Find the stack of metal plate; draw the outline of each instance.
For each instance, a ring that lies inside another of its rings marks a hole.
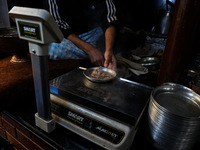
[[[190,89],[181,85],[172,83],[166,83],[154,89],[151,94],[150,101],[148,109],[148,124],[150,136],[149,136],[152,141],[154,146],[159,149],[169,150],[180,150],[191,149],[195,143],[197,138],[200,134],[200,96],[196,93]]]

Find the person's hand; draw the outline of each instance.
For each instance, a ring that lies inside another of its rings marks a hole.
[[[113,53],[114,52],[106,51],[104,55],[105,59],[104,63],[104,67],[111,69],[116,71],[117,69],[117,61]]]
[[[81,39],[75,34],[70,34],[67,39],[74,43],[77,47],[81,49],[87,53],[90,59],[91,63],[92,63],[96,66],[103,66],[104,62],[104,60],[103,53],[96,48],[90,44]]]
[[[100,67],[98,66],[103,66],[104,64],[104,60],[103,53],[99,50],[93,47],[92,50],[90,50],[88,54],[90,59],[91,63],[95,64],[93,65]]]

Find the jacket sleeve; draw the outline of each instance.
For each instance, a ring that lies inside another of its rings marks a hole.
[[[98,6],[96,6],[98,10],[101,14],[101,26],[104,32],[105,32],[107,28],[111,25],[115,25],[116,27],[117,23],[117,16],[116,12],[117,14],[116,6],[113,1],[114,0],[107,0],[101,1],[103,0],[96,0],[99,1]]]
[[[65,5],[66,4],[62,4],[62,0],[61,1],[57,0],[48,0],[49,7],[49,11],[50,13],[54,18],[58,26],[61,30],[64,35],[64,37],[65,37],[69,36],[72,32],[73,33],[71,26],[67,23],[69,22],[66,22],[66,18],[65,17],[62,9],[64,9],[59,7],[61,7]]]

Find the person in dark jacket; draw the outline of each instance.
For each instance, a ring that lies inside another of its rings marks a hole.
[[[116,70],[117,66],[117,62],[113,51],[116,32],[117,17],[116,16],[116,8],[113,0],[48,0],[49,13],[53,16],[56,22],[64,35],[64,40],[60,43],[51,43],[49,46],[49,55],[50,59],[89,59],[96,66],[103,66],[111,69]]]

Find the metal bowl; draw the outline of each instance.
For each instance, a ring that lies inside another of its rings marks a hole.
[[[159,69],[160,65],[160,59],[157,57],[143,57],[145,58],[141,58],[139,61],[139,63],[143,66],[148,68],[148,70],[155,70]]]
[[[93,82],[107,82],[113,80],[117,75],[117,74],[114,70],[103,67],[96,67],[86,68],[80,67],[78,68],[84,70],[83,73],[85,77],[89,80]],[[92,77],[91,75],[94,70],[100,70],[105,72],[109,74],[110,76],[111,74],[111,78],[104,79],[100,79]]]

